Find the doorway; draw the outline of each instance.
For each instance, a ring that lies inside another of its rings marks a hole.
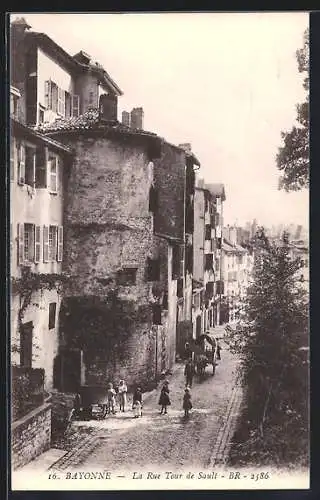
[[[28,368],[32,368],[32,348],[33,330],[34,326],[32,321],[26,323],[21,325],[20,336],[20,366]]]

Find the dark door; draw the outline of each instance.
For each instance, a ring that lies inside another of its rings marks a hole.
[[[60,368],[61,372],[60,379],[61,383],[62,391],[67,392],[73,392],[78,391],[81,384],[81,350],[77,349],[71,349],[65,348],[60,350]]]
[[[20,365],[23,367],[32,368],[32,349],[33,327],[33,322],[31,321],[26,323],[21,326],[20,337]]]

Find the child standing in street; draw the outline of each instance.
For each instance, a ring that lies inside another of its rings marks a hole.
[[[137,388],[134,393],[133,398],[133,404],[132,408],[134,412],[134,418],[142,417],[142,392],[140,387],[137,387]]]
[[[108,411],[109,415],[112,411],[113,414],[117,413],[115,411],[115,400],[116,392],[114,388],[112,383],[109,383],[108,386],[107,395],[108,407]]]
[[[192,408],[191,393],[189,387],[186,387],[185,390],[183,398],[183,403],[184,415],[186,418],[189,417],[189,412]]]
[[[126,402],[127,386],[124,380],[120,380],[118,390],[119,401],[120,411],[124,412],[125,410]]]
[[[160,414],[167,414],[167,406],[171,405],[171,402],[169,396],[169,385],[168,381],[165,381],[161,390],[159,401],[159,406],[160,404],[161,408]]]

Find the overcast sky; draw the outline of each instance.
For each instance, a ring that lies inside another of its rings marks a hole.
[[[119,118],[123,108],[129,111],[136,106],[143,106],[145,114],[144,128],[157,133],[173,143],[191,142],[193,150],[201,162],[201,176],[208,182],[224,182],[226,190],[225,215],[226,223],[243,223],[254,218],[266,226],[281,223],[308,223],[308,195],[306,191],[288,194],[277,190],[278,180],[275,158],[281,140],[280,131],[291,129],[296,116],[295,104],[303,100],[302,76],[298,72],[294,51],[303,45],[303,33],[308,25],[308,13],[292,13],[187,14],[23,14],[33,29],[46,33],[72,55],[82,49],[103,65],[125,94],[119,99]]]

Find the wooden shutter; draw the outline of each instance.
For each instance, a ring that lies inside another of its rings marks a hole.
[[[34,258],[35,263],[39,263],[41,258],[41,230],[40,226],[35,226],[35,260]]]
[[[49,258],[49,227],[44,225],[43,230],[43,262],[48,262]]]
[[[22,185],[25,183],[25,148],[23,144],[19,143],[17,148],[18,150],[18,183]]]
[[[45,91],[44,95],[45,103],[45,108],[48,109],[52,109],[52,84],[51,80],[49,80],[45,82]]]
[[[71,97],[69,93],[67,92],[65,92],[65,115],[66,117],[70,117],[71,115]]]
[[[72,95],[72,117],[78,117],[79,115],[79,96],[77,95]]]
[[[19,224],[17,225],[18,245],[18,263],[19,265],[23,264],[24,260],[24,224]]]
[[[58,88],[58,113],[63,116],[65,116],[65,94],[64,90],[59,87]]]
[[[53,82],[51,82],[51,101],[52,99],[51,105],[51,109],[55,112],[59,111],[58,110],[58,89],[57,85]]]
[[[60,226],[58,228],[58,244],[57,261],[60,262],[61,262],[63,257],[63,228],[64,227]]]

